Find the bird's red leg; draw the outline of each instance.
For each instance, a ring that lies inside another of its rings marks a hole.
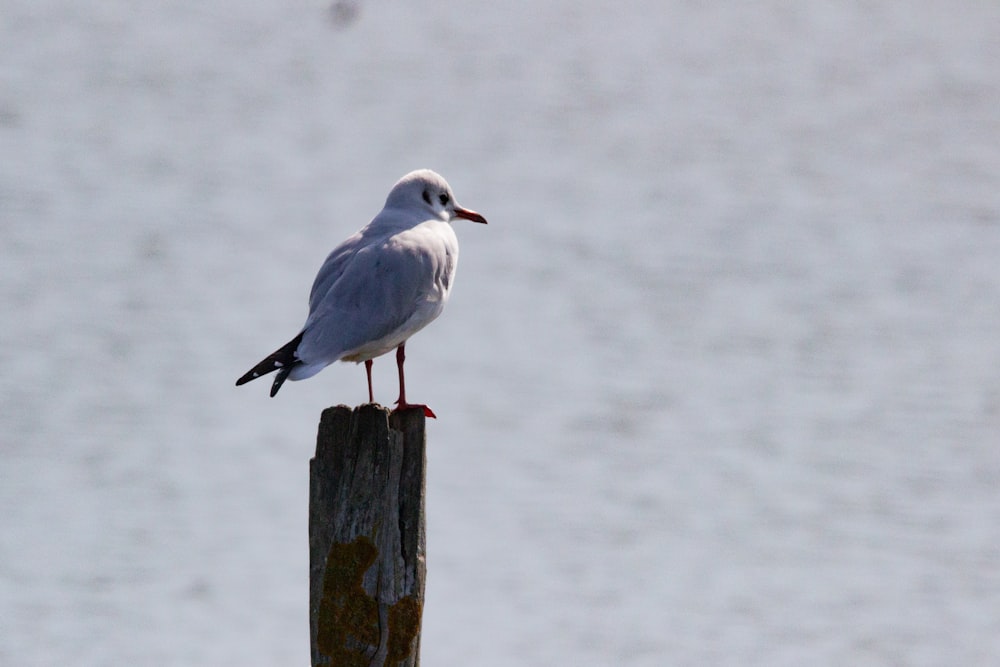
[[[374,403],[372,383],[372,378],[371,371],[372,373],[373,360],[369,359],[364,362],[365,364],[367,378],[369,398],[369,403]]]
[[[399,398],[396,402],[396,410],[403,410],[413,408],[420,408],[426,417],[433,418],[437,417],[428,406],[421,404],[410,404],[406,402],[405,393],[405,382],[403,366],[405,359],[405,342],[398,346],[396,354],[396,358],[398,370],[400,390]]]

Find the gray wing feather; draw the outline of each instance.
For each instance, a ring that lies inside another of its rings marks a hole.
[[[310,298],[310,313],[304,328],[304,336],[298,355],[308,363],[321,360],[331,362],[366,343],[388,336],[401,327],[413,313],[415,305],[427,296],[428,286],[433,284],[435,273],[439,271],[436,253],[430,253],[414,244],[402,242],[399,236],[389,236],[380,240],[362,239],[353,237],[331,253],[314,282]]]
[[[353,257],[364,244],[363,232],[358,232],[335,248],[328,256],[315,277],[310,293],[309,301],[310,317],[320,304],[324,295],[328,292],[331,287],[342,275]]]

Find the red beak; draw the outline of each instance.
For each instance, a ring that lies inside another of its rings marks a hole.
[[[478,223],[487,224],[487,220],[482,215],[477,212],[457,206],[454,206],[454,215],[458,217]]]

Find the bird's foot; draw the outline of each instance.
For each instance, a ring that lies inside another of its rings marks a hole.
[[[436,415],[427,405],[421,404],[412,404],[398,401],[394,402],[396,406],[393,412],[397,412],[412,409],[418,409],[422,410],[425,417],[436,419]]]

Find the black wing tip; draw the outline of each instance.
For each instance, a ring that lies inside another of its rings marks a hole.
[[[240,386],[260,376],[251,371],[241,377],[235,382],[235,386]]]
[[[270,397],[274,398],[287,378],[290,372],[290,368],[285,367],[279,369],[271,388],[270,393]]]
[[[240,386],[280,368],[280,364],[274,365],[271,356],[256,365],[236,381],[236,386]]]
[[[278,375],[275,379],[270,395],[274,397],[293,367],[301,364],[295,354],[305,332],[300,332],[297,336],[256,365],[235,382],[237,387],[272,372],[278,371]]]

